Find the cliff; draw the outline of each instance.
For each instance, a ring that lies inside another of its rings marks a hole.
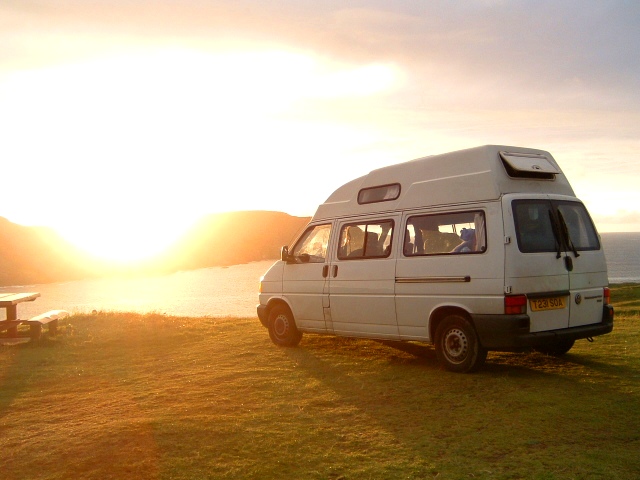
[[[0,217],[0,286],[58,282],[107,275],[140,275],[236,264],[278,258],[281,245],[289,244],[297,232],[305,226],[309,218],[291,216],[281,212],[259,211],[243,211],[209,215],[203,218],[164,253],[155,258],[143,262],[124,265],[100,261],[67,242],[51,228],[20,226]]]

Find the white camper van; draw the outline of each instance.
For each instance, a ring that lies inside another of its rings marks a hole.
[[[257,315],[276,345],[296,346],[304,332],[388,340],[429,342],[434,344],[438,359],[449,371],[472,372],[482,365],[489,350],[512,351],[534,349],[558,356],[567,352],[577,339],[587,339],[613,331],[613,317],[605,258],[600,238],[584,205],[576,197],[560,167],[548,152],[525,148],[491,145],[413,160],[375,170],[340,187],[318,209],[307,227],[291,246],[282,248],[281,258],[261,278]]]

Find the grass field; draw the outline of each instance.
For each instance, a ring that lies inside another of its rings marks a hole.
[[[0,479],[198,479],[202,478],[319,479],[640,479],[640,285],[624,285],[611,288],[617,317],[614,332],[590,343],[583,339],[562,359],[535,354],[490,353],[485,367],[478,374],[454,374],[438,368],[432,348],[415,345],[413,354],[377,342],[306,335],[297,349],[276,348],[257,319],[194,319],[115,313],[70,317],[61,324],[57,338],[0,349]]]

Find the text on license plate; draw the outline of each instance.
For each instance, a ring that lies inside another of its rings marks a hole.
[[[548,298],[543,298],[529,299],[530,305],[532,311],[537,311],[559,309],[564,309],[566,306],[565,297],[552,297]]]

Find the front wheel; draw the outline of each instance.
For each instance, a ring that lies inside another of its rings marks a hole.
[[[270,338],[276,345],[288,347],[293,347],[299,344],[303,334],[297,329],[293,316],[288,308],[282,305],[277,305],[270,311],[268,322],[268,329]]]
[[[461,315],[454,314],[445,317],[436,330],[435,343],[436,356],[441,364],[449,371],[461,373],[466,373],[475,371],[483,365],[486,359],[487,354],[487,350],[480,345],[477,335],[471,323]]]

